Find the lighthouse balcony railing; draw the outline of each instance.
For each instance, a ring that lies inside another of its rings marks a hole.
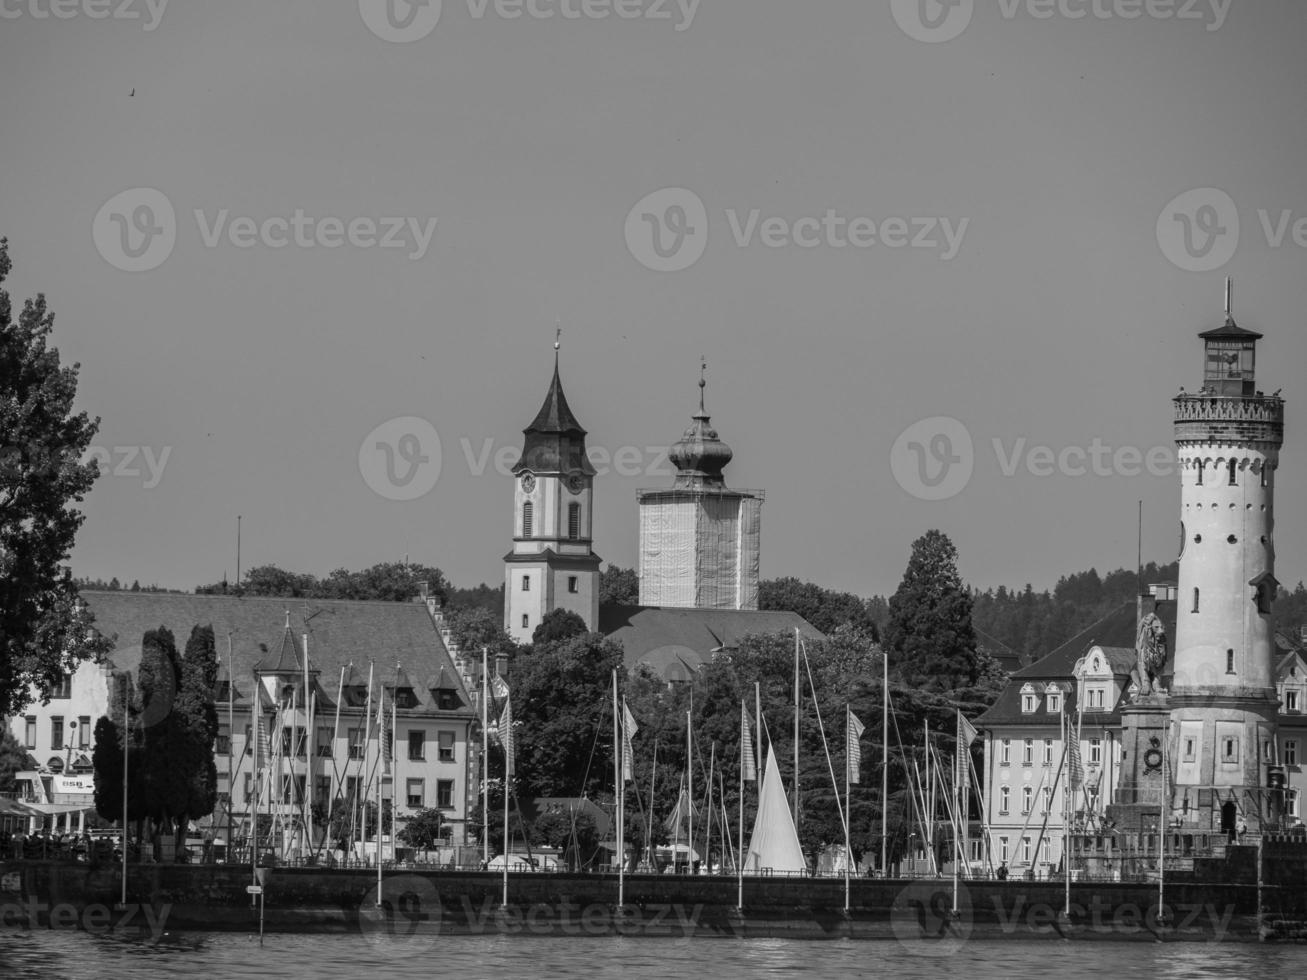
[[[1181,394],[1174,399],[1176,407],[1175,421],[1241,421],[1283,424],[1284,416],[1284,402],[1278,395],[1226,396],[1195,394]]]

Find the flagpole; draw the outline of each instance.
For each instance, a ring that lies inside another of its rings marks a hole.
[[[739,858],[737,862],[737,910],[743,910],[743,872],[744,850],[743,825],[744,815],[744,777],[746,761],[745,750],[745,740],[748,736],[748,722],[745,703],[742,698],[741,705],[741,750],[739,772],[739,843],[738,848]]]
[[[370,659],[368,689],[365,710],[365,724],[363,731],[362,757],[360,761],[360,795],[359,808],[361,827],[360,839],[363,846],[363,858],[366,863],[367,815],[366,807],[367,797],[367,777],[368,745],[371,723],[372,692],[374,676],[374,662]]]
[[[794,668],[794,736],[793,755],[794,763],[793,786],[794,799],[793,806],[795,827],[797,832],[799,820],[799,751],[800,729],[800,708],[801,688],[799,666],[800,649],[799,642],[799,631],[796,626],[795,631]]]
[[[489,743],[488,718],[489,685],[488,668],[488,647],[482,646],[482,702],[481,706],[482,724],[482,747],[481,768],[483,825],[482,829],[483,861],[484,865],[487,869],[490,860],[489,847],[489,838],[488,747]]]
[[[1064,913],[1069,919],[1070,905],[1070,872],[1071,818],[1071,800],[1073,789],[1074,772],[1068,767],[1067,780],[1063,788],[1064,794],[1064,804],[1063,808],[1064,826],[1063,843]],[[1060,701],[1064,726],[1066,731],[1065,738],[1075,737],[1070,725],[1070,720],[1066,717],[1067,697],[1068,692],[1064,691]]]
[[[760,689],[760,681],[755,681],[754,747],[755,751],[754,766],[754,779],[761,786],[762,770],[761,752],[762,746],[762,719]]]
[[[129,756],[128,749],[130,736],[129,715],[129,674],[122,673],[123,703],[122,737],[123,741],[123,784],[122,788],[123,802],[122,841],[122,889],[121,902],[125,907],[127,899],[128,851],[128,772]],[[234,794],[234,788],[229,785],[229,789]]]
[[[622,808],[623,780],[622,775],[622,750],[618,699],[617,672],[613,668],[612,675],[615,798],[615,820],[616,857],[619,880],[618,907],[624,905],[624,878]]]
[[[506,697],[505,710],[500,715],[500,737],[505,755],[505,762],[503,786],[504,800],[503,852],[502,891],[501,908],[508,909],[509,828],[509,782],[512,774],[513,762],[511,727],[511,693]]]
[[[378,715],[378,753],[380,766],[377,773],[375,797],[378,812],[376,824],[377,837],[376,852],[377,892],[377,906],[381,905],[383,827],[382,796],[382,784],[385,767],[384,722],[384,681],[379,692]]]
[[[887,852],[888,782],[888,735],[889,713],[888,664],[888,652],[882,648],[883,675],[882,694],[882,755],[881,806],[882,810],[881,831],[882,842],[881,851],[881,871],[883,877],[888,878]]]
[[[395,691],[392,696],[392,706],[390,738],[390,745],[392,785],[392,821],[391,844],[391,859],[393,864],[396,859],[397,832],[398,786],[400,781],[398,771],[399,756],[395,752],[398,692],[399,688],[399,677],[402,665],[397,662],[396,667],[396,680]]]
[[[694,825],[692,774],[692,715],[688,709],[686,713],[687,725],[687,782],[686,786],[688,842],[687,859],[687,873],[694,874],[693,855]]]
[[[846,703],[846,754],[845,777],[845,807],[843,815],[845,846],[845,882],[845,899],[844,910],[846,914],[850,909],[850,872],[849,868],[851,861],[850,829],[849,825],[851,805],[850,782],[850,773],[852,762],[851,753],[854,748],[853,739],[848,736],[852,734],[851,713],[851,706]]]
[[[261,786],[260,755],[260,746],[262,722],[260,689],[257,672],[254,676],[251,706],[253,745],[253,787],[254,797],[250,804],[251,885],[257,885],[257,829],[258,807]],[[251,894],[251,906],[255,901],[253,894]],[[124,838],[124,855],[126,852],[126,842]]]

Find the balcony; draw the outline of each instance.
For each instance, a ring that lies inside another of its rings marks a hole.
[[[1186,393],[1175,397],[1175,436],[1178,442],[1235,441],[1255,441],[1282,444],[1284,428],[1284,402],[1279,396],[1225,396]]]

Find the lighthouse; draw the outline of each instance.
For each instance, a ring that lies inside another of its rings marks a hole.
[[[1274,576],[1274,489],[1284,425],[1284,400],[1256,389],[1257,346],[1263,335],[1239,327],[1232,316],[1228,281],[1225,325],[1199,335],[1204,344],[1204,383],[1197,393],[1182,392],[1174,400],[1174,424],[1181,483],[1182,538],[1174,663],[1169,696],[1170,728],[1167,746],[1173,779],[1170,803],[1171,823],[1201,831],[1257,830],[1280,822],[1282,796],[1272,785],[1276,764],[1277,697],[1275,688],[1272,604],[1279,586]]]

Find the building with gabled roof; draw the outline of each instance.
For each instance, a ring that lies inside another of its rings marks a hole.
[[[53,720],[80,716],[91,723],[107,712],[112,673],[137,669],[144,633],[162,626],[172,631],[180,654],[194,626],[213,626],[219,663],[217,701],[219,732],[216,748],[219,806],[207,823],[211,837],[247,841],[255,803],[304,855],[322,836],[321,817],[341,801],[381,798],[394,804],[398,827],[420,809],[437,808],[445,815],[450,844],[466,843],[469,802],[475,783],[469,733],[479,713],[472,684],[449,654],[433,604],[107,591],[82,592],[95,618],[96,628],[115,644],[101,663],[85,662],[48,706],[35,705],[13,723],[14,733],[40,761],[55,757]],[[264,775],[262,796],[256,776],[254,719],[260,716],[267,735],[258,768]],[[377,713],[384,696],[386,750],[382,752]],[[77,726],[78,752],[89,758],[93,745]]]

